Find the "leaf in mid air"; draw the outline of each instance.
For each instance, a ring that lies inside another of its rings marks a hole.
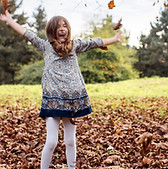
[[[111,0],[108,4],[109,9],[111,9],[115,7],[114,0]]]
[[[164,6],[167,7],[168,7],[168,4],[164,3]]]
[[[103,47],[98,47],[103,50],[107,50],[109,49],[105,46]]]
[[[113,29],[115,30],[119,29],[122,25],[121,23],[122,19],[120,19],[116,25],[114,25]]]
[[[13,5],[9,4],[9,0],[0,0],[0,4],[1,2],[3,6],[5,11],[10,7]]]

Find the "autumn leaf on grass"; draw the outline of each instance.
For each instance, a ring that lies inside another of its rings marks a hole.
[[[120,135],[121,134],[121,130],[119,130],[117,129],[115,133],[115,134]]]
[[[151,163],[151,159],[147,157],[144,157],[142,160],[142,164],[144,165],[148,165],[147,166]]]
[[[160,142],[161,143],[152,143],[155,145],[159,148],[167,150],[168,148],[168,143],[164,143]]]
[[[146,155],[147,154],[148,146],[152,141],[152,134],[147,132],[144,133],[138,137],[137,137],[135,141],[137,145],[138,143],[138,145],[142,144],[142,148],[140,152],[142,156]]]
[[[109,2],[108,5],[109,9],[113,9],[115,7],[114,0],[113,0]]]
[[[116,161],[120,161],[121,159],[121,157],[117,155],[111,155],[113,156],[108,156],[107,159],[102,162],[103,163],[108,165],[109,164],[115,163]]]
[[[115,30],[119,29],[122,25],[121,23],[122,19],[120,19],[116,25],[114,25],[113,29]]]
[[[3,5],[3,7],[5,11],[10,7],[13,5],[9,4],[9,0],[0,0],[0,3],[4,4]]]
[[[86,162],[84,158],[84,157],[80,158],[79,160],[74,163],[76,163],[76,167],[79,169],[83,167],[83,164],[87,163]]]

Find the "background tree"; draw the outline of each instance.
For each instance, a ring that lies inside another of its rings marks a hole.
[[[19,35],[7,25],[3,22],[0,21],[0,66],[0,84],[9,83],[13,83],[14,81],[15,71],[17,71],[19,69],[20,65],[20,63],[24,63],[23,64],[27,63],[30,59],[30,58],[26,56],[28,55],[26,52],[27,47],[25,45],[25,41],[21,36],[17,36]],[[24,15],[24,12],[19,15],[15,14],[15,15],[12,14],[12,16],[18,23],[23,25],[25,24],[27,19]],[[14,5],[10,8],[11,13],[14,13],[20,6],[22,3],[22,1],[21,0],[17,5],[15,0],[13,0],[10,2]],[[2,5],[0,3],[0,13],[4,13]],[[20,46],[19,48],[17,47]]]
[[[35,47],[28,43],[27,42],[23,37],[18,35],[16,32],[3,22],[0,21],[0,33],[1,31],[0,38],[0,84],[11,84],[16,83],[16,78],[17,72],[21,69],[22,65],[28,64],[30,62],[34,62],[42,59],[42,54]],[[44,9],[40,6],[37,9],[37,13],[34,13],[35,21],[36,22],[30,26],[33,26],[32,29],[37,32],[40,36],[44,37],[44,31],[42,31],[44,28],[45,23],[46,25],[46,17]],[[17,9],[22,5],[22,0],[18,2],[17,0],[12,0],[11,2],[12,6],[10,9],[12,17],[20,24],[27,27],[31,25],[28,22],[28,18],[26,16],[25,18],[25,13],[23,12],[20,14],[15,14]],[[0,3],[0,13],[4,13],[2,5]]]
[[[39,36],[44,39],[46,39],[45,34],[45,27],[47,23],[46,17],[46,13],[44,7],[41,6],[43,5],[39,5],[39,7],[35,10],[37,11],[33,13],[33,18],[35,18],[35,24],[34,22],[33,26],[36,30],[37,31]]]
[[[33,63],[32,63],[22,66],[22,68],[19,72],[15,78],[15,81],[20,84],[30,84],[32,85],[37,84],[41,84],[41,79],[44,65],[44,61],[42,59],[41,61],[37,61]]]
[[[135,64],[135,68],[139,70],[141,72],[140,75],[142,77],[147,76],[149,77],[157,75],[163,77],[161,76],[167,77],[168,75],[168,9],[166,8],[161,12],[161,16],[158,21],[154,24],[151,23],[151,29],[149,35],[145,36],[146,35],[141,35],[140,40],[140,44],[141,44],[139,49],[137,49],[138,62]]]
[[[120,43],[115,44],[108,46],[108,50],[104,51],[99,49],[89,51],[80,55],[79,58],[79,62],[81,69],[83,75],[86,82],[87,83],[103,82],[114,81],[124,80],[128,79],[135,78],[139,75],[138,74],[133,68],[133,64],[136,60],[131,56],[135,55],[135,50],[130,48],[128,45],[128,41],[129,37],[126,31],[124,29],[123,34],[123,40],[122,44]],[[106,18],[101,21],[103,22],[97,23],[92,22],[90,25],[91,27],[91,35],[89,35],[89,37],[99,37],[106,38],[113,37],[116,33],[117,32],[113,30],[114,23],[112,21],[112,16],[107,16]],[[88,35],[86,35],[83,37],[88,38]]]

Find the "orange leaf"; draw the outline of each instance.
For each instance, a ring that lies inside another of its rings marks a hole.
[[[164,3],[164,6],[167,7],[168,5],[168,4]]]
[[[116,130],[115,134],[120,135],[121,134],[121,130]]]
[[[109,9],[111,9],[115,7],[114,0],[113,0],[109,2],[108,5]]]

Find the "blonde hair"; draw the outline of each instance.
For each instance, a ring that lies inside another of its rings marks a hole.
[[[53,47],[56,52],[57,52],[59,56],[67,56],[68,54],[72,49],[73,45],[73,41],[71,39],[71,28],[69,23],[66,18],[65,18],[61,16],[55,16],[53,17],[49,20],[49,21],[46,26],[46,34],[47,38]],[[67,26],[68,32],[68,36],[66,41],[64,42],[66,43],[59,43],[57,39],[56,32],[59,26],[59,22],[62,21],[64,21]]]

